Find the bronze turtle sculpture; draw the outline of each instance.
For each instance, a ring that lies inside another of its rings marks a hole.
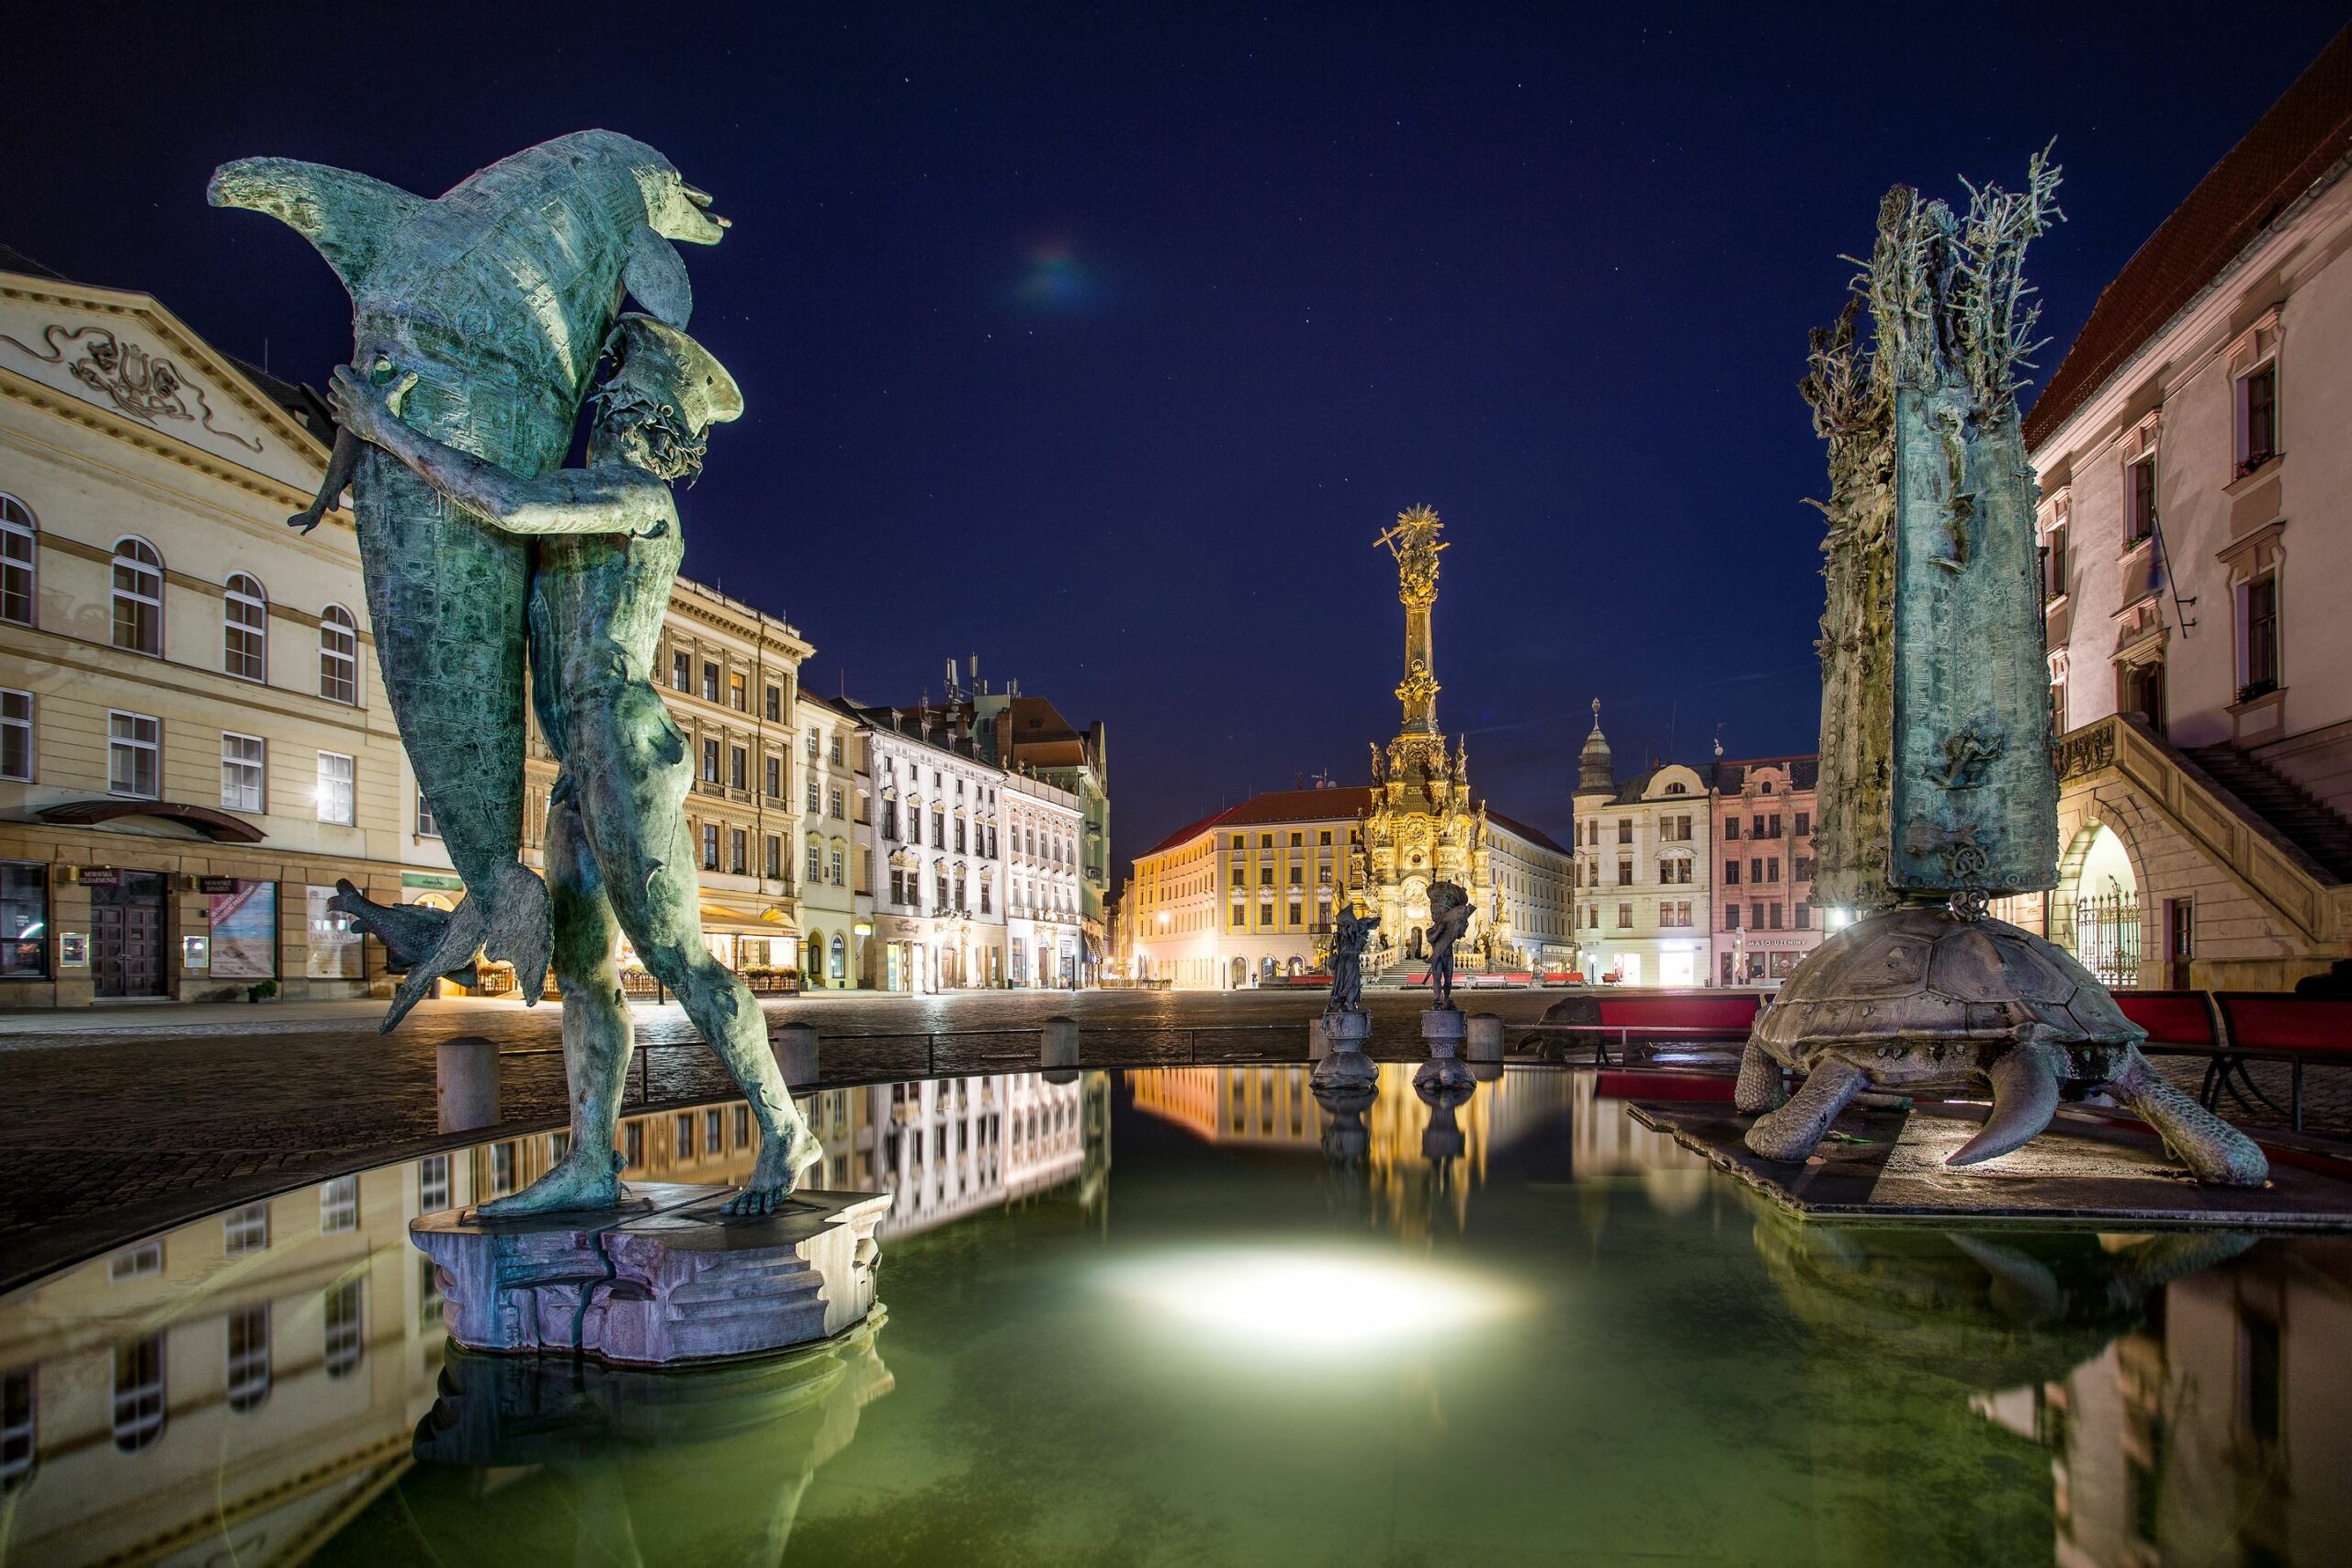
[[[2137,1048],[2146,1032],[2128,1021],[2109,991],[2067,953],[2014,925],[1988,918],[1967,919],[1942,906],[1907,905],[1873,914],[1827,939],[1803,963],[1757,1023],[1743,1056],[1736,1100],[1740,1111],[1759,1114],[1745,1137],[1749,1149],[1769,1160],[1803,1161],[1846,1107],[1863,1091],[1917,1093],[1991,1089],[1993,1106],[1982,1130],[1946,1161],[1962,1167],[2013,1151],[2045,1130],[2061,1100],[2101,1090],[2154,1127],[2170,1151],[2204,1181],[2256,1187],[2267,1180],[2267,1162],[2256,1145],[2156,1072]],[[1804,1076],[1792,1098],[1782,1088],[1782,1066]]]

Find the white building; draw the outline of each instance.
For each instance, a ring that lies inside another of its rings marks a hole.
[[[862,746],[861,725],[853,714],[802,689],[797,704],[802,786],[799,795],[798,847],[802,936],[801,975],[804,990],[850,988],[861,984],[860,944],[855,933],[857,885],[862,867],[857,852],[854,815],[859,800],[855,762]]]
[[[1001,821],[1004,830],[1005,907],[1009,982],[1015,987],[1067,988],[1079,985],[1086,967],[1081,854],[1087,833],[1087,816],[1080,795],[1017,770],[1007,773],[999,794]]]
[[[877,1089],[870,1096],[882,1175],[893,1196],[892,1208],[880,1231],[887,1238],[928,1229],[992,1205],[1060,1184],[1078,1176],[1084,1156],[1080,1083],[1054,1084],[1035,1074],[999,1074],[892,1085],[887,1097]]]
[[[2053,728],[2060,736],[2062,859],[2052,897],[2014,900],[2007,913],[2071,946],[2111,986],[2279,987],[2344,954],[2352,926],[2352,624],[2340,609],[2352,579],[2352,34],[2341,35],[2155,231],[2109,285],[2025,420],[2025,434],[2040,482]]]
[[[1707,784],[1696,770],[1678,762],[1656,765],[1618,783],[1613,776],[1613,758],[1599,725],[1597,702],[1594,726],[1580,754],[1579,784],[1574,795],[1575,897],[1581,917],[1577,942],[1580,969],[1589,981],[1639,986],[1690,987],[1710,984],[1712,812]]]
[[[1007,779],[1002,771],[982,761],[967,727],[936,722],[931,711],[854,706],[868,740],[875,815],[874,957],[869,960],[868,983],[882,990],[922,993],[1003,985],[1007,973],[1000,798]]]

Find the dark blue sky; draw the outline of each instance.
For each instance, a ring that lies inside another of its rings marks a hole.
[[[1430,502],[1450,524],[1437,643],[1442,722],[1470,739],[1475,777],[1506,811],[1564,833],[1574,755],[1597,694],[1623,767],[1645,753],[1810,750],[1819,701],[1812,655],[1821,458],[1795,390],[1807,328],[1829,319],[1887,184],[2019,178],[2028,154],[2055,136],[2070,219],[2030,259],[2062,347],[2113,271],[2345,22],[2339,6],[1724,7],[1105,6],[761,7],[470,5],[424,21],[420,8],[171,7],[96,38],[87,8],[42,5],[15,17],[0,126],[14,154],[1,240],[84,280],[151,289],[220,345],[317,384],[348,348],[346,302],[324,265],[288,230],[203,205],[208,172],[228,157],[269,152],[348,165],[429,195],[531,141],[592,125],[625,130],[663,149],[737,223],[720,248],[692,252],[700,334],[740,377],[750,402],[687,502],[688,571],[789,616],[818,646],[809,687],[910,703],[953,653],[1110,728],[1120,859],[1200,813],[1320,768],[1361,783],[1368,743],[1394,731],[1402,615],[1374,536],[1404,505]]]

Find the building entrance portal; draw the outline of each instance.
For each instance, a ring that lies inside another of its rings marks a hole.
[[[107,868],[96,876],[85,876],[91,895],[91,960],[95,994],[101,998],[159,998],[167,994],[165,951],[167,915],[165,879],[163,874]]]

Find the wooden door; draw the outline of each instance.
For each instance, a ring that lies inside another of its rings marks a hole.
[[[168,977],[165,962],[166,916],[164,876],[157,873],[119,871],[115,885],[92,887],[92,966],[95,995],[103,998],[143,998],[166,996]]]

